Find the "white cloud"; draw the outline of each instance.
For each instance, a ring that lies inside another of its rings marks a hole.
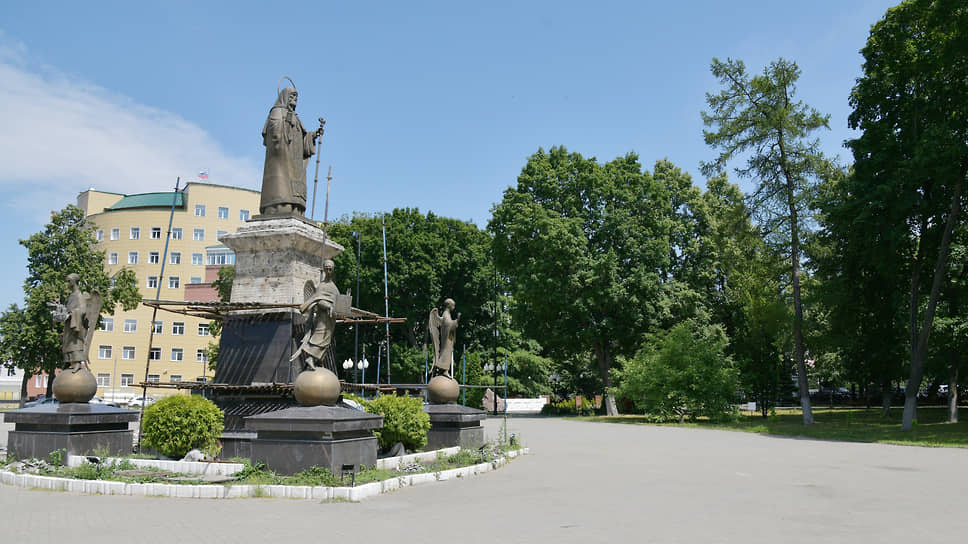
[[[127,194],[169,190],[178,175],[185,181],[195,179],[200,168],[207,168],[215,175],[218,183],[259,188],[261,166],[246,158],[230,156],[205,130],[173,113],[139,104],[126,97],[47,69],[31,66],[26,60],[26,49],[20,44],[0,43],[0,117],[4,126],[0,135],[0,182],[7,196],[3,206],[12,206],[31,216],[60,208],[88,187]]]

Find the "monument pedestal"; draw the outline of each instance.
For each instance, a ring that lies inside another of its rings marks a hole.
[[[481,424],[486,415],[484,411],[456,404],[428,404],[424,406],[424,410],[430,417],[431,428],[428,434],[428,442],[424,449],[427,451],[456,446],[471,449],[480,447],[484,442],[484,430]]]
[[[235,273],[232,288],[231,303],[248,302],[268,304],[302,304],[320,281],[320,272],[324,258],[333,259],[345,248],[327,238],[325,254],[323,248],[323,232],[318,226],[294,217],[280,218],[262,218],[248,221],[235,232],[221,236],[218,240],[233,250],[236,256]]]
[[[324,258],[333,258],[343,251],[342,246],[328,239],[324,242],[322,230],[313,222],[294,213],[290,216],[257,216],[240,227],[236,232],[222,236],[218,239],[236,253],[236,259],[231,302],[281,305],[299,305],[313,292],[320,279],[320,271]],[[218,363],[213,383],[240,386],[293,383],[300,369],[288,361],[295,347],[294,330],[302,318],[297,307],[245,310],[234,311],[223,322]],[[269,390],[260,392],[243,388],[237,391],[215,392],[211,397],[225,413],[225,429],[228,433],[245,431],[244,418],[270,411],[291,407],[295,402]]]
[[[372,431],[383,427],[383,416],[337,406],[319,406],[307,407],[299,406],[244,418],[246,428],[257,433],[256,438],[249,442],[252,462],[261,461],[277,473],[291,475],[314,466],[327,467],[334,475],[339,475],[344,466],[351,465],[354,472],[358,472],[362,465],[375,466],[377,459],[377,440]]]
[[[63,449],[70,455],[90,455],[96,452],[116,456],[128,455],[132,452],[133,434],[129,427],[130,422],[137,421],[138,412],[104,405],[83,403],[63,403],[56,405],[50,405],[14,410],[3,413],[4,421],[15,424],[15,428],[8,433],[7,451],[18,459],[34,458],[46,459],[52,451]]]

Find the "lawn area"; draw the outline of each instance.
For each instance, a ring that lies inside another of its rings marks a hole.
[[[911,432],[900,431],[902,408],[893,407],[888,418],[882,419],[878,408],[867,409],[861,408],[814,409],[815,425],[803,426],[801,412],[797,410],[784,410],[768,418],[744,413],[736,423],[713,423],[701,420],[681,425],[690,427],[709,428],[766,434],[809,437],[819,439],[941,447],[968,447],[968,409],[962,408],[959,414],[959,423],[946,423],[946,407],[918,407],[918,423]],[[612,417],[602,416],[577,418],[588,421],[634,424],[650,424],[644,416],[624,415]],[[673,422],[662,425],[679,426]]]

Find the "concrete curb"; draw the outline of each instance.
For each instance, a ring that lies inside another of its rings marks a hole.
[[[143,484],[95,480],[79,480],[47,476],[15,473],[5,469],[0,471],[0,483],[20,487],[88,494],[141,496],[204,499],[224,499],[249,497],[357,501],[406,487],[468,477],[488,472],[502,466],[517,456],[529,453],[528,447],[511,451],[492,462],[431,473],[404,475],[387,480],[350,487],[264,485],[186,485],[147,483]],[[402,464],[436,459],[439,451],[448,456],[454,453],[460,448],[447,449],[379,460],[387,462],[381,467],[378,460],[377,468],[394,469]],[[185,472],[183,463],[174,461],[130,460],[154,463],[178,463],[178,472]],[[194,465],[216,465],[216,463],[186,463]],[[208,472],[208,474],[234,474],[219,472]],[[241,465],[232,462],[223,465]],[[158,466],[150,463],[140,466]],[[81,456],[69,456],[84,460]]]

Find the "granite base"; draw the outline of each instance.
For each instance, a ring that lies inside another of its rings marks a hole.
[[[280,474],[293,474],[315,466],[328,468],[333,474],[339,475],[344,467],[352,467],[353,472],[358,472],[362,466],[374,466],[377,459],[377,440],[372,433],[383,426],[382,416],[337,406],[324,406],[304,407],[300,406],[244,418],[246,429],[256,432],[256,437],[250,441],[251,460],[255,462],[263,462],[271,469]]]
[[[52,451],[63,449],[68,455],[89,455],[95,453],[117,456],[129,455],[132,450],[133,434],[129,427],[129,423],[137,420],[139,414],[135,411],[102,405],[93,405],[85,403],[64,403],[57,405],[49,405],[9,411],[3,414],[5,423],[14,423],[14,430],[8,432],[7,447],[9,453],[18,459],[35,458],[46,459]]]
[[[477,448],[484,444],[484,430],[481,424],[486,415],[484,411],[456,404],[429,404],[424,406],[424,411],[429,415],[431,426],[428,436],[428,442],[423,450],[427,451],[456,446],[471,449]]]

